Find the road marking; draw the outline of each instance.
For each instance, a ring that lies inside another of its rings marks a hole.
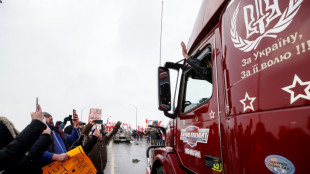
[[[114,141],[112,141],[112,147],[111,160],[111,174],[114,174]]]

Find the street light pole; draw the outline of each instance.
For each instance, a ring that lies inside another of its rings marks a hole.
[[[82,117],[84,109],[89,108],[89,106],[82,108],[81,113],[81,123],[82,121]]]
[[[137,130],[137,107],[135,105],[129,104],[132,106],[136,109],[136,132]]]
[[[107,119],[107,123],[106,123],[107,125],[110,117],[111,117],[110,115]]]

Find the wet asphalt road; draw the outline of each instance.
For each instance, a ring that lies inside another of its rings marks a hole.
[[[146,172],[147,161],[146,158],[146,151],[148,147],[151,145],[146,143],[146,139],[142,139],[138,140],[135,139],[129,143],[125,142],[115,142],[111,141],[108,147],[108,159],[106,168],[104,171],[105,174],[128,174],[126,173],[135,174],[145,174]],[[137,159],[140,161],[138,162],[133,162],[133,159]]]

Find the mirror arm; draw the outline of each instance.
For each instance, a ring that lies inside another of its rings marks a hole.
[[[175,119],[176,118],[176,114],[171,114],[167,112],[169,111],[164,111],[164,115],[172,119]]]
[[[178,70],[183,68],[184,67],[183,64],[174,63],[170,62],[166,62],[164,66],[166,68],[175,70],[179,71]],[[184,60],[183,58],[181,61]]]

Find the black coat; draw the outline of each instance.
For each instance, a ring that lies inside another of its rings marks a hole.
[[[191,57],[187,59],[186,62],[191,65],[191,66],[196,73],[202,78],[206,80],[211,83],[212,83],[212,69],[203,64],[203,63],[196,58],[193,58]]]
[[[67,125],[69,126],[65,127],[64,132],[65,133],[69,135],[71,135],[74,127],[73,125]]]
[[[25,155],[20,162],[19,162],[14,166],[6,170],[5,171],[3,174],[10,174],[23,173],[26,171],[31,171],[32,174],[41,173],[42,173],[42,169],[41,168],[38,164],[40,158],[52,142],[52,140],[51,136],[47,134],[43,134],[39,139],[31,148]]]
[[[37,141],[40,136],[42,131],[46,129],[46,125],[38,120],[32,120],[30,124],[19,134],[18,133],[11,122],[4,117],[0,117],[0,148],[1,146],[0,153],[0,171],[5,170],[11,167],[16,167],[17,164],[20,165],[24,164],[34,158],[43,154],[39,153],[38,149],[44,148],[45,146],[49,145],[48,141],[50,141],[45,139],[47,138],[42,138],[41,143],[45,144],[35,148],[31,148],[33,144]],[[29,156],[25,155],[28,150],[29,152]],[[46,136],[49,137],[49,135]]]

